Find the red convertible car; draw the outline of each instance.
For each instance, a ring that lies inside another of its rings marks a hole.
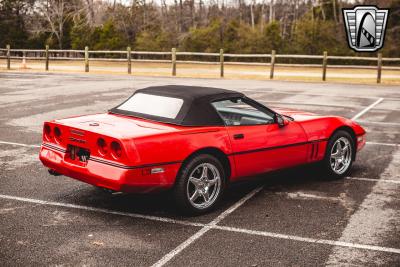
[[[44,122],[43,139],[39,158],[52,174],[61,174],[99,187],[121,192],[149,192],[170,188],[178,206],[190,213],[204,213],[216,205],[228,183],[245,179],[258,174],[309,163],[320,162],[326,171],[326,176],[337,178],[345,176],[349,171],[358,151],[365,145],[365,130],[352,120],[335,116],[322,116],[310,113],[283,109],[270,109],[238,92],[215,88],[180,86],[159,86],[138,90],[123,103],[103,114],[88,115]]]

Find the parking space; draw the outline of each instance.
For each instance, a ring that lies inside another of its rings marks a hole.
[[[191,266],[203,266],[205,261],[200,259],[208,259],[209,265],[244,266],[314,266],[323,265],[330,252],[330,247],[313,244],[309,244],[305,245],[303,242],[299,242],[287,240],[277,240],[273,238],[261,236],[256,236],[240,233],[229,233],[213,230],[208,233],[200,240],[186,251],[172,260],[168,266],[184,266],[188,264]]]
[[[153,221],[110,214],[99,213],[65,208],[61,209],[52,207],[3,200],[0,202],[1,244],[2,248],[0,254],[3,266],[28,265],[79,265],[99,266],[119,264],[124,266],[133,265],[150,265],[192,235],[196,231],[195,227],[166,223],[161,223]]]
[[[296,83],[285,82],[197,79],[147,78],[143,77],[20,73],[0,73],[0,225],[0,257],[6,265],[154,265],[243,265],[250,266],[289,265],[335,265],[339,264],[372,265],[380,264],[390,266],[400,263],[400,203],[398,197],[400,190],[400,88],[394,87]],[[358,155],[350,176],[343,180],[329,181],[312,165],[258,177],[251,182],[232,185],[217,209],[210,214],[196,217],[182,217],[175,209],[168,193],[148,195],[108,194],[91,186],[63,176],[50,176],[38,160],[42,121],[88,113],[103,112],[120,102],[140,87],[168,84],[201,85],[240,90],[270,107],[296,109],[327,115],[339,115],[356,119],[368,130],[368,144]]]
[[[384,101],[376,106],[373,110],[371,110],[365,118],[361,117],[359,118],[366,121],[367,122],[384,125],[394,125],[399,126],[400,124],[400,110],[395,108],[384,108],[387,106],[391,106],[397,103],[399,105],[400,105],[400,101],[392,101],[388,100],[387,102],[391,102],[390,104],[386,105],[385,101]]]

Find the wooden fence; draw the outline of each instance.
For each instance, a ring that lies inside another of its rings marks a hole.
[[[400,70],[399,66],[383,66],[383,62],[400,62],[400,58],[383,58],[380,52],[377,57],[333,56],[329,56],[326,51],[321,55],[291,55],[277,54],[273,49],[270,54],[235,54],[225,53],[221,48],[219,53],[185,52],[178,52],[175,47],[169,52],[133,51],[128,46],[126,51],[91,50],[86,46],[84,50],[67,50],[49,49],[49,45],[42,49],[11,49],[10,44],[4,49],[0,48],[0,58],[6,59],[7,63],[7,69],[11,69],[11,59],[41,60],[45,60],[45,70],[49,71],[49,65],[51,60],[67,60],[84,61],[84,71],[89,73],[89,68],[90,60],[101,61],[112,61],[127,62],[127,74],[132,74],[132,62],[142,61],[146,62],[167,63],[171,64],[171,75],[176,77],[177,69],[177,63],[210,64],[218,64],[220,67],[219,77],[224,77],[224,65],[255,65],[270,66],[269,71],[270,80],[274,78],[275,66],[294,67],[320,67],[322,71],[321,76],[322,80],[326,81],[327,68],[343,68],[366,69],[373,69],[377,71],[377,83],[381,83],[382,69],[387,69]],[[290,64],[278,63],[279,59],[286,59],[321,60],[319,64]],[[328,64],[329,60],[372,62],[377,63],[373,65],[342,65]],[[180,56],[185,56],[215,58],[215,61],[183,60],[176,60]],[[141,57],[148,56],[161,56],[169,59],[133,59],[133,54]],[[234,58],[235,59],[242,58],[263,60],[263,64],[262,62],[226,61]],[[100,58],[96,56],[101,55],[119,55],[121,58]]]

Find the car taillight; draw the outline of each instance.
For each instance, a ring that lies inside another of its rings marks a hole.
[[[54,138],[57,143],[60,143],[62,140],[62,133],[60,129],[58,128],[60,127],[55,127],[54,130]]]
[[[49,124],[45,124],[43,130],[45,139],[48,141],[50,141],[52,137],[51,134],[52,130],[51,132],[51,128]]]
[[[118,158],[120,158],[122,154],[122,150],[121,146],[118,142],[114,141],[111,144],[111,153],[113,157],[117,159]]]
[[[107,145],[106,141],[102,138],[99,138],[97,141],[98,150],[100,154],[104,156],[106,153],[107,155]]]

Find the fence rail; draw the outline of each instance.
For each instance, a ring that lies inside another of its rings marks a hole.
[[[380,83],[382,79],[382,69],[387,69],[400,70],[400,66],[383,66],[383,62],[400,62],[400,58],[383,58],[381,53],[378,53],[377,57],[336,56],[329,56],[326,51],[321,55],[308,55],[278,54],[273,50],[268,54],[237,54],[225,53],[221,48],[219,53],[187,52],[179,52],[173,47],[170,52],[138,51],[133,51],[128,46],[126,51],[104,50],[89,50],[89,46],[82,50],[73,50],[51,49],[47,46],[43,49],[11,49],[10,44],[5,48],[0,48],[0,58],[7,60],[7,69],[11,69],[11,59],[34,60],[45,60],[45,71],[49,70],[50,61],[62,60],[83,61],[85,68],[85,72],[89,72],[89,61],[104,61],[127,62],[127,73],[132,74],[132,63],[137,62],[171,63],[171,75],[176,77],[177,69],[177,63],[184,64],[214,64],[220,66],[220,77],[224,77],[225,72],[224,65],[247,65],[270,66],[269,76],[272,80],[274,77],[275,67],[305,67],[322,68],[321,78],[325,82],[328,68],[337,68],[372,69],[377,70],[377,83]],[[376,66],[370,65],[348,65],[328,64],[329,60],[358,61],[376,62]],[[297,59],[320,60],[321,64],[313,64],[277,63],[277,59]],[[194,60],[177,60],[178,57],[186,57],[188,56],[216,58],[216,61]],[[263,62],[224,61],[226,59],[234,59],[236,58],[267,59]],[[141,56],[145,55],[152,56],[163,56],[164,59],[144,59],[146,58],[132,59],[133,55]],[[121,58],[112,58],[96,57],[100,55],[119,55]],[[164,58],[169,57],[169,59]]]

